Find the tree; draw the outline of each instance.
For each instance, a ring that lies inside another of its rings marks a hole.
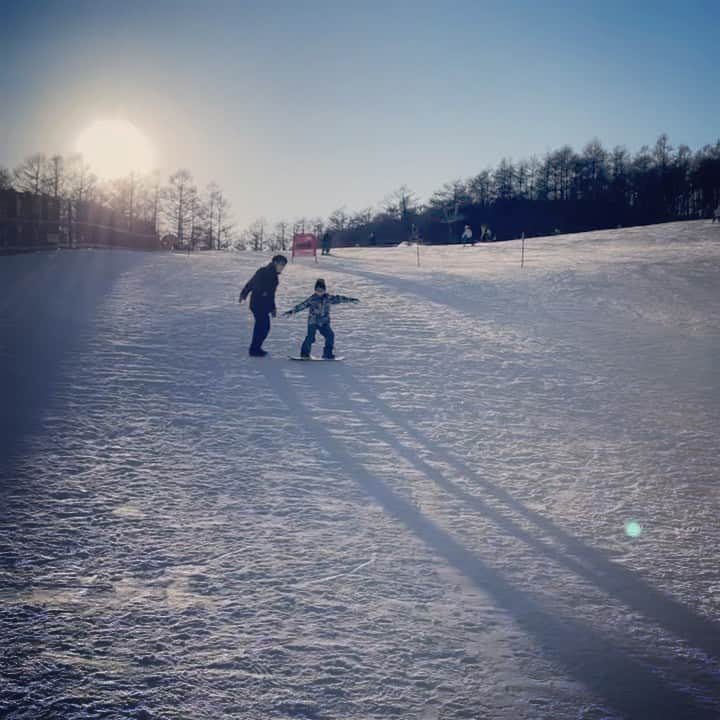
[[[27,157],[19,166],[14,169],[15,187],[19,192],[28,192],[38,195],[43,193],[48,189],[47,180],[47,165],[46,156],[40,152]]]
[[[466,183],[459,179],[444,183],[431,197],[429,203],[430,207],[439,208],[457,208],[470,201],[470,197]]]
[[[208,247],[212,250],[215,245],[215,238],[217,237],[214,233],[214,228],[216,207],[218,198],[221,194],[220,188],[218,186],[215,182],[212,182],[207,185],[206,189],[207,193],[208,221],[207,231],[208,235]]]
[[[349,223],[349,228],[354,230],[358,229],[362,229],[368,226],[372,223],[374,213],[372,208],[365,208],[351,216]]]
[[[70,157],[68,162],[67,179],[67,184],[69,196],[75,206],[79,203],[86,201],[92,200],[97,190],[98,181],[96,176],[92,173],[90,167],[85,161],[81,154],[75,154]]]
[[[7,190],[13,188],[12,176],[9,170],[5,168],[0,166],[0,190]]]
[[[132,171],[127,177],[115,179],[103,186],[109,207],[125,219],[125,227],[131,231],[138,213],[138,196],[140,195],[141,177]]]
[[[273,238],[273,250],[286,251],[286,245],[288,238],[289,224],[286,220],[278,221],[275,226]]]
[[[66,185],[65,162],[62,156],[57,154],[52,156],[46,168],[47,172],[47,184],[50,195],[57,201],[62,197],[66,195]]]
[[[350,221],[350,215],[346,212],[345,208],[341,208],[334,211],[328,218],[328,229],[333,233],[342,233],[348,228]],[[311,219],[310,224],[312,228],[312,221]]]
[[[164,188],[162,195],[163,207],[163,214],[169,227],[177,237],[180,246],[184,247],[192,215],[192,195],[196,192],[191,173],[184,169],[180,169],[170,176],[168,186]]]
[[[675,201],[674,214],[684,217],[689,217],[691,213],[691,186],[690,176],[692,164],[692,153],[689,147],[685,145],[680,145],[677,150],[674,162],[673,192],[675,196]]]
[[[516,171],[511,161],[503,158],[494,173],[493,178],[493,195],[498,200],[508,200],[513,197],[515,184]]]
[[[159,174],[157,171],[145,176],[140,176],[136,187],[134,205],[134,213],[135,217],[144,223],[151,224],[155,233],[158,233],[158,218],[161,188],[159,178]]]
[[[410,217],[414,212],[418,203],[418,199],[414,192],[410,190],[407,186],[404,185],[399,188],[388,195],[383,202],[383,208],[388,215],[392,216],[402,224],[407,225]]]
[[[230,220],[230,203],[224,195],[221,190],[217,191],[215,199],[215,213],[218,244],[218,249],[222,249],[228,247],[231,242],[231,236],[234,225]]]
[[[253,251],[262,251],[264,248],[266,228],[266,220],[263,218],[259,218],[250,225],[245,232],[246,236],[246,241],[250,246]]]
[[[193,251],[207,233],[207,226],[208,210],[201,198],[196,186],[193,185],[188,188],[188,195],[187,200],[189,207],[188,219],[189,221],[189,242]]]
[[[696,154],[691,174],[697,208],[702,213],[708,213],[720,204],[720,140],[713,146],[709,144]]]
[[[467,186],[467,190],[471,202],[482,207],[490,205],[492,198],[492,179],[491,170],[485,170],[469,180]]]
[[[581,196],[592,198],[596,202],[599,195],[606,190],[608,179],[608,154],[598,139],[592,139],[585,147],[582,154],[577,163]]]

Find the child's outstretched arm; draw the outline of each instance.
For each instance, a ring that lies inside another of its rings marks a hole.
[[[329,301],[331,304],[352,303],[356,303],[360,302],[358,299],[340,295],[329,295]]]
[[[295,306],[289,310],[283,313],[283,316],[289,316],[293,314],[301,311],[309,307],[313,296],[310,296],[305,300]]]

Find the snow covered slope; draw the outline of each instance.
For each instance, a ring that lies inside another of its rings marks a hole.
[[[270,258],[252,253],[180,255],[83,250],[0,259],[0,431],[0,717],[39,718],[529,718],[716,718],[720,716],[720,494],[716,455],[720,439],[720,227],[698,222],[527,240],[525,267],[520,269],[520,243],[421,248],[421,268],[414,247],[350,249],[288,266],[279,283],[279,311],[309,296],[317,276],[326,278],[329,292],[359,297],[362,304],[332,307],[339,363],[290,363],[304,336],[305,316],[273,320],[266,360],[247,357],[252,317],[236,296],[251,273]]]

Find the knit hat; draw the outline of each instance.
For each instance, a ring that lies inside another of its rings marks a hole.
[[[326,284],[324,279],[320,278],[316,280],[315,286],[315,290],[321,289],[324,290],[326,289]]]

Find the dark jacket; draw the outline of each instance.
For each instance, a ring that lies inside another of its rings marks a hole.
[[[271,314],[276,311],[275,298],[275,293],[279,283],[279,277],[273,262],[260,268],[247,283],[242,290],[239,299],[244,300],[251,292],[250,304],[250,308],[253,313],[267,313]]]
[[[330,305],[344,303],[353,303],[360,302],[356,299],[339,295],[331,295],[326,293],[320,296],[315,293],[308,298],[295,306],[290,310],[283,314],[287,316],[301,311],[306,308],[309,308],[308,323],[310,325],[322,326],[329,325],[330,321]]]

